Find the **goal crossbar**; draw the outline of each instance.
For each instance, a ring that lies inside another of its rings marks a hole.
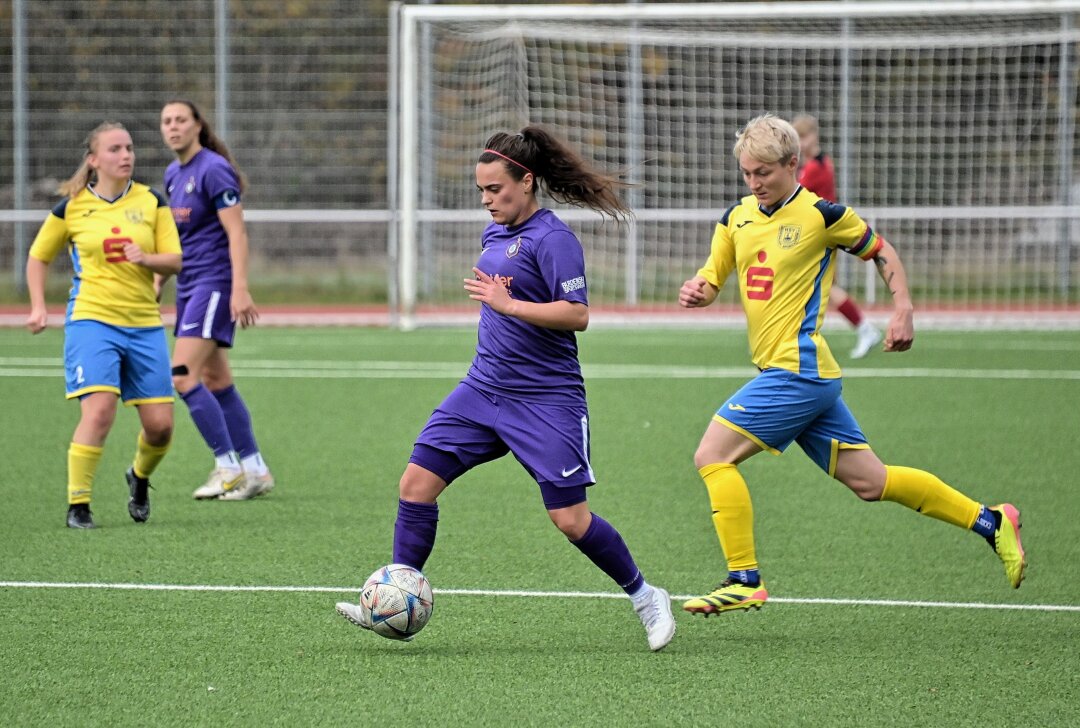
[[[641,184],[629,193],[635,220],[616,234],[589,211],[559,207],[560,216],[584,228],[588,249],[607,271],[591,264],[590,294],[607,306],[656,301],[673,278],[691,271],[725,206],[744,194],[727,150],[733,130],[755,113],[816,113],[838,161],[840,193],[868,220],[886,225],[890,239],[912,241],[929,296],[975,308],[1077,305],[1080,217],[1076,128],[1080,0],[986,0],[975,2],[818,2],[591,5],[398,5],[394,7],[390,122],[397,145],[391,177],[399,322],[407,328],[420,323],[415,313],[453,294],[442,282],[460,280],[485,216],[472,196],[471,166],[485,135],[531,121],[551,125],[605,165],[632,170]],[[872,275],[853,277],[845,260],[838,275],[873,302],[878,294]],[[700,191],[710,185],[719,193],[705,200]]]

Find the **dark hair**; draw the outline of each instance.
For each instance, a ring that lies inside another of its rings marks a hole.
[[[616,193],[617,189],[634,186],[612,175],[608,175],[598,171],[580,155],[540,125],[528,125],[516,133],[499,132],[488,138],[478,159],[479,163],[502,162],[513,179],[520,180],[528,173],[532,173],[536,183],[556,201],[590,208],[619,220],[632,216],[632,212]]]
[[[199,142],[202,147],[209,149],[225,158],[236,173],[239,180],[241,194],[247,190],[247,179],[236,162],[224,141],[215,135],[212,129],[195,104],[190,100],[179,98],[167,100],[163,105],[180,104],[186,105],[190,110],[194,121],[200,124]]]

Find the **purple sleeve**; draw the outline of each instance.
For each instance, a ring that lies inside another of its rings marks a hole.
[[[209,199],[213,202],[215,209],[220,209],[238,204],[240,200],[240,186],[238,177],[234,169],[222,158],[206,169],[203,181],[203,187]]]
[[[583,249],[578,239],[571,232],[556,230],[545,236],[537,251],[537,263],[545,281],[551,286],[552,301],[560,300],[588,304],[588,300]]]

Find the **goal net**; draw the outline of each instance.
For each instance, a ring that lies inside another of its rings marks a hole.
[[[1076,308],[1080,275],[1080,161],[1077,140],[1080,1],[983,2],[747,3],[601,5],[401,6],[393,20],[391,122],[400,154],[391,167],[398,275],[397,306],[404,324],[423,323],[463,303],[461,280],[475,262],[485,217],[474,186],[473,169],[483,141],[494,131],[513,131],[528,123],[546,124],[606,170],[623,172],[637,186],[626,195],[636,214],[632,224],[607,223],[589,211],[553,206],[578,231],[585,249],[593,310],[641,321],[675,316],[675,291],[705,258],[715,221],[746,192],[730,151],[737,128],[759,113],[814,114],[820,121],[822,147],[836,162],[839,201],[851,205],[902,252],[919,308],[962,311],[976,319],[994,312]],[[837,279],[872,307],[888,300],[871,267],[843,256]],[[735,285],[726,286],[722,302],[736,302]]]

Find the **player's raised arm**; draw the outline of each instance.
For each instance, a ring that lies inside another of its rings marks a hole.
[[[894,311],[886,330],[884,349],[887,352],[895,351],[900,352],[910,350],[914,339],[913,319],[913,307],[907,281],[906,271],[895,248],[886,240],[882,239],[880,248],[873,259],[879,274],[889,290],[894,302]]]

